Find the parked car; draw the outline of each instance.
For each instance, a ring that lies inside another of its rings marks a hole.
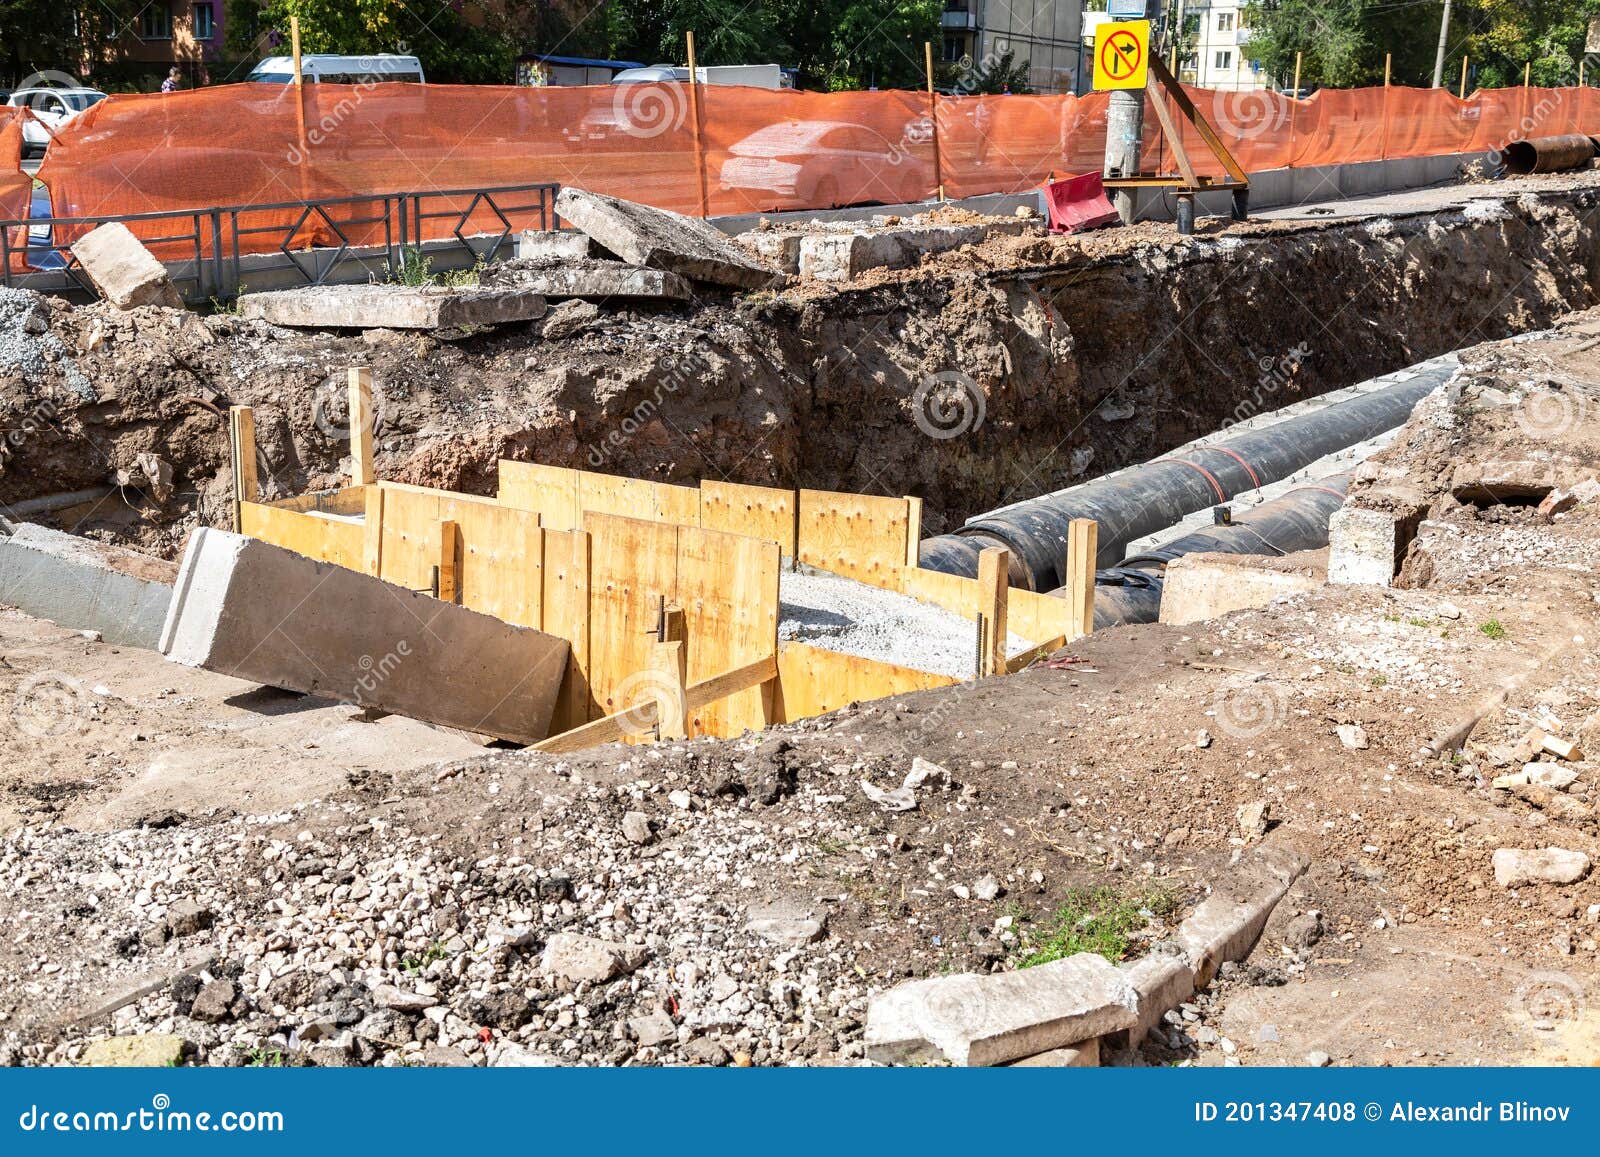
[[[58,130],[79,114],[105,98],[105,93],[94,88],[77,87],[73,88],[29,88],[11,92],[5,103],[14,107],[29,107],[34,117],[23,124],[23,155],[42,155],[51,139],[51,133]]]
[[[383,53],[367,55],[306,54],[300,59],[303,82],[310,83],[367,84],[392,81],[397,82],[423,83],[425,78],[419,59],[414,56]],[[263,58],[245,79],[249,82],[287,84],[293,81],[293,58],[288,55]]]
[[[794,74],[775,64],[729,65],[696,67],[696,78],[699,83],[709,85],[737,85],[775,90],[794,87]],[[612,84],[685,83],[690,79],[688,67],[659,64],[654,66],[631,68],[618,72],[612,79]]]
[[[722,189],[770,194],[762,203],[777,207],[824,207],[869,203],[891,203],[925,197],[931,180],[931,165],[907,149],[921,130],[910,130],[902,141],[887,141],[881,133],[860,124],[826,121],[792,121],[765,126],[732,145],[719,175]]]

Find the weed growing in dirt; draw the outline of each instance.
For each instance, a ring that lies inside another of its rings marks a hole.
[[[250,1050],[247,1055],[246,1062],[247,1067],[287,1067],[287,1056],[283,1051],[259,1046]]]
[[[1507,631],[1501,622],[1497,619],[1492,619],[1480,625],[1479,629],[1482,634],[1493,640],[1499,640],[1507,637]]]
[[[414,957],[407,957],[402,962],[401,967],[408,975],[415,975],[419,974],[436,961],[447,959],[449,954],[441,942],[435,941],[425,950],[420,958]]]
[[[1024,932],[1022,953],[1015,962],[1018,968],[1033,967],[1084,952],[1095,952],[1115,964],[1127,956],[1131,934],[1146,926],[1152,918],[1168,916],[1176,911],[1179,900],[1175,893],[1160,888],[1130,897],[1122,897],[1110,886],[1070,889],[1065,901],[1039,930]]]
[[[432,258],[417,248],[409,247],[401,249],[401,261],[398,269],[392,269],[387,283],[410,287],[441,286],[452,288],[464,288],[480,285],[481,275],[487,263],[481,255],[472,267],[435,273],[432,269]]]

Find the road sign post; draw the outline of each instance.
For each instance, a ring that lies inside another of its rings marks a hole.
[[[1133,176],[1140,171],[1143,130],[1144,96],[1148,73],[1150,25],[1149,20],[1112,20],[1101,25],[1096,37],[1094,64],[1094,89],[1111,91],[1108,107],[1103,177],[1110,178]],[[1135,217],[1137,192],[1132,188],[1113,188],[1112,201],[1123,223],[1131,224]]]

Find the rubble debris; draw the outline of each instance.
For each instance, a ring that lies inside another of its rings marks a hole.
[[[594,301],[625,300],[689,301],[693,296],[689,283],[676,273],[618,262],[587,259],[552,260],[519,258],[515,261],[499,263],[485,271],[481,284],[491,287],[513,287],[537,293],[550,300],[577,298]]]
[[[772,285],[777,275],[708,223],[669,211],[566,186],[557,195],[556,209],[560,217],[609,251],[631,264],[669,271],[686,278],[739,289],[754,289]]]
[[[541,956],[541,967],[547,973],[575,983],[582,982],[603,983],[638,968],[648,956],[647,950],[641,946],[608,941],[571,932],[558,932],[549,938]]]
[[[1492,862],[1496,881],[1501,887],[1512,888],[1533,884],[1568,884],[1582,880],[1590,868],[1590,858],[1586,853],[1555,847],[1540,849],[1516,849],[1504,848],[1494,851]]]
[[[155,258],[122,222],[110,222],[94,228],[70,246],[71,252],[91,282],[104,298],[119,309],[127,310],[143,306],[160,306],[182,310],[184,303],[165,266]]]
[[[523,743],[536,742],[547,735],[568,658],[568,641],[526,628],[261,542],[210,528],[200,528],[189,541],[162,633],[159,650],[174,662]]]
[[[570,230],[527,230],[518,235],[516,242],[515,259],[519,261],[547,262],[552,261],[581,261],[599,256],[592,239],[583,233]]]
[[[414,329],[437,330],[496,325],[536,320],[544,315],[547,303],[536,291],[507,287],[467,287],[366,284],[362,285],[325,285],[247,294],[238,299],[239,315],[281,326],[323,329]]]
[[[189,1049],[188,1043],[180,1036],[163,1033],[151,1033],[112,1037],[90,1042],[84,1049],[79,1059],[82,1065],[94,1067],[121,1067],[166,1068],[179,1066]]]

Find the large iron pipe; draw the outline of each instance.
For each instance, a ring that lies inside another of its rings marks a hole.
[[[1095,630],[1122,624],[1157,622],[1164,588],[1165,567],[1172,559],[1195,552],[1280,556],[1298,551],[1316,549],[1327,545],[1330,515],[1342,506],[1350,475],[1341,474],[1296,488],[1240,516],[1230,525],[1213,526],[1181,537],[1151,552],[1128,558],[1118,566],[1098,572],[1095,599]]]
[[[1531,138],[1510,142],[1501,149],[1501,158],[1508,173],[1519,175],[1565,171],[1585,167],[1593,160],[1597,153],[1596,142],[1588,136],[1579,134]]]
[[[1403,424],[1416,403],[1455,372],[1455,360],[1440,358],[1412,368],[1415,376],[1299,416],[1220,437],[1204,446],[980,516],[953,533],[923,540],[918,554],[921,567],[975,578],[980,550],[998,545],[1011,551],[1011,584],[1037,591],[1050,591],[1062,585],[1067,527],[1073,518],[1094,518],[1099,524],[1098,566],[1112,566],[1121,560],[1129,543],[1181,520],[1185,515],[1287,477],[1316,460]]]

